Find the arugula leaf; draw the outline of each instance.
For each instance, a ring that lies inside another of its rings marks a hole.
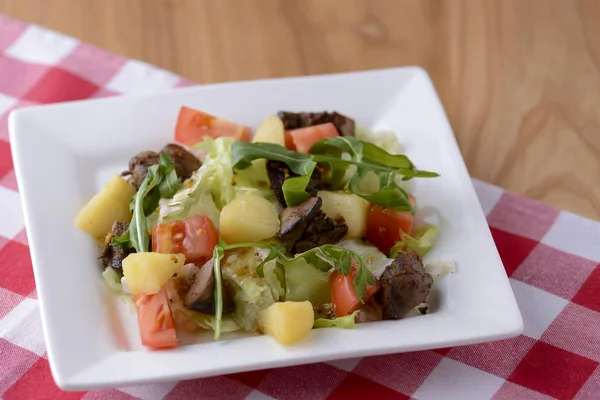
[[[289,178],[285,180],[282,186],[283,195],[287,204],[292,206],[294,205],[301,204],[309,198],[309,194],[305,190],[310,181],[314,168],[307,174],[292,178]]]
[[[310,155],[300,153],[289,150],[280,145],[269,143],[252,143],[241,141],[236,141],[231,146],[231,157],[233,168],[239,170],[247,168],[251,166],[253,161],[257,159],[264,159],[278,161],[285,163],[293,172],[299,175],[305,175],[311,172],[317,164],[312,160]]]
[[[221,328],[223,312],[223,297],[222,286],[221,269],[220,265],[221,261],[224,256],[224,247],[220,244],[214,247],[213,254],[214,280],[215,282],[214,288],[215,308],[215,316],[214,337],[215,341],[219,339],[221,332]]]
[[[346,316],[333,319],[319,318],[314,321],[313,329],[335,327],[345,329],[354,329],[355,325],[355,318],[359,311],[358,309],[351,314]]]
[[[148,172],[139,189],[130,202],[130,207],[132,211],[132,218],[127,231],[121,236],[112,239],[111,243],[119,246],[125,249],[129,248],[133,248],[138,252],[147,252],[149,246],[148,225],[147,216],[153,213],[156,209],[159,203],[160,198],[171,198],[182,185],[176,174],[174,165],[170,157],[165,154],[161,154],[159,164],[153,165],[148,168]]]
[[[316,162],[330,169],[332,183],[336,186],[341,184],[347,171],[350,166],[356,166],[356,172],[348,183],[348,189],[357,195],[374,204],[386,207],[392,207],[399,210],[415,212],[414,208],[410,205],[407,192],[396,183],[396,176],[400,175],[404,181],[417,177],[438,177],[437,173],[417,169],[407,156],[391,154],[372,143],[364,142],[353,137],[336,137],[321,140],[313,145],[308,155],[290,151],[279,145],[264,143],[257,143],[237,142],[232,145],[232,158],[235,169],[246,169],[255,159],[264,158],[284,162],[292,171],[302,176],[286,180],[291,182],[283,186],[284,197],[289,205],[297,205],[309,197],[305,190],[310,180],[310,176]],[[380,189],[373,193],[363,193],[360,189],[360,185],[372,171],[380,178]]]

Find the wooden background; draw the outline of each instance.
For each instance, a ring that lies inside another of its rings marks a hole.
[[[429,71],[440,94],[472,176],[555,206],[600,220],[600,1],[550,0],[464,0],[431,1],[339,0],[0,0],[0,12],[68,34],[114,52],[143,60],[203,83],[249,79],[324,73],[406,65],[421,65]]]

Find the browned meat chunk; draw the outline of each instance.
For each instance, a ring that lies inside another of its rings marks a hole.
[[[128,230],[129,224],[116,221],[112,225],[111,231],[107,236],[105,240],[105,245],[101,253],[99,258],[105,268],[110,267],[118,270],[122,269],[122,262],[125,257],[136,250],[130,249],[124,250],[121,246],[112,245],[111,241],[114,237],[118,237],[124,234]]]
[[[287,251],[293,254],[304,252],[316,247],[326,244],[335,244],[347,234],[348,228],[343,217],[338,216],[334,219],[327,217],[321,209],[322,201],[321,197],[312,197],[300,205],[288,207],[281,213],[281,227],[278,236],[281,241],[285,244]]]
[[[287,204],[284,197],[282,187],[285,180],[299,176],[289,169],[286,164],[282,162],[269,160],[266,165],[267,173],[272,187],[279,202],[285,207]],[[308,192],[310,196],[316,196],[317,192],[322,188],[321,171],[316,167],[311,176],[311,178],[306,188],[306,192]]]
[[[176,144],[167,144],[161,151],[161,153],[169,155],[174,164],[177,175],[182,181],[189,178],[193,172],[200,168],[201,164],[200,160],[182,147]],[[143,151],[130,159],[129,164],[129,170],[123,173],[123,175],[130,175],[130,182],[138,189],[147,175],[148,169],[151,166],[160,163],[160,154],[153,151]]]
[[[336,112],[308,112],[296,113],[284,111],[280,111],[277,116],[283,121],[285,130],[307,127],[332,122],[341,136],[355,136],[355,124],[354,120]]]
[[[167,144],[160,152],[169,155],[175,165],[177,175],[182,181],[190,178],[193,173],[201,167],[201,161],[191,153],[180,146],[176,144]]]
[[[381,289],[378,293],[378,298],[379,302],[382,306],[382,313],[383,319],[400,319],[407,315],[411,310],[425,301],[429,293],[433,283],[433,279],[430,274],[426,273],[423,266],[422,261],[418,254],[411,252],[407,254],[399,253],[394,262],[386,268],[380,279]]]
[[[176,281],[175,279],[176,288],[186,307],[192,310],[211,315],[215,315],[214,280],[214,264],[212,258],[200,268],[193,264],[186,264],[178,274]],[[223,315],[235,311],[235,305],[225,282],[223,282]]]

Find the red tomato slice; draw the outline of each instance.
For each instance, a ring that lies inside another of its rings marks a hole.
[[[336,270],[330,275],[329,284],[330,293],[332,301],[334,313],[336,317],[342,317],[351,313],[359,309],[362,304],[356,293],[356,290],[353,282],[356,275],[356,270],[358,266],[354,260],[352,262],[352,268],[348,275],[344,275]],[[374,285],[367,284],[366,291],[363,301],[366,302],[380,289],[381,285],[377,279],[374,279]]]
[[[391,208],[385,208],[376,205],[372,205],[369,212],[367,222],[367,229],[366,236],[368,241],[378,247],[379,250],[387,255],[396,242],[400,241],[402,233],[411,234],[414,217],[409,211],[398,211]],[[409,194],[409,201],[414,208],[416,202],[413,196]]]
[[[209,136],[213,138],[224,137],[232,137],[238,140],[250,141],[251,137],[251,128],[233,123],[192,108],[182,106],[178,118],[175,130],[175,139],[176,141],[190,146],[202,142],[205,136]]]
[[[333,123],[327,123],[318,125],[290,130],[287,133],[291,136],[291,140],[297,152],[308,154],[311,147],[317,142],[322,139],[335,137],[339,136],[338,132]],[[286,146],[287,148],[287,141]]]
[[[178,340],[175,325],[168,298],[166,288],[163,286],[160,291],[153,295],[138,294],[133,298],[136,306],[141,339],[143,345],[155,349],[160,349],[178,347]]]
[[[197,215],[181,220],[168,223],[161,223],[156,226],[152,233],[152,250],[156,252],[168,254],[172,253],[176,254],[181,253],[186,256],[186,262],[194,262],[200,264],[204,263],[211,258],[214,248],[218,243],[218,235],[214,226],[208,217]]]
[[[296,151],[296,147],[294,143],[294,141],[290,133],[290,131],[286,131],[284,132],[285,146],[286,148],[293,151]]]

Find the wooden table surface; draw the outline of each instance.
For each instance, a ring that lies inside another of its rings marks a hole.
[[[550,0],[397,1],[371,0],[82,0],[0,0],[0,12],[62,32],[124,56],[137,58],[203,83],[347,71],[406,65],[420,65],[429,71],[445,106],[471,175],[549,204],[600,220],[600,1]]]

